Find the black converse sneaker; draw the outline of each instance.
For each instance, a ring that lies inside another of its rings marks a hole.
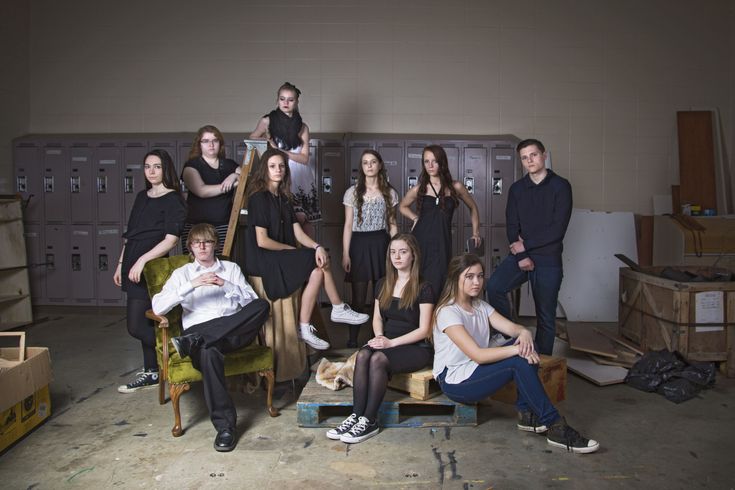
[[[330,429],[326,434],[327,437],[332,440],[340,440],[341,436],[346,433],[356,424],[358,420],[358,416],[353,413],[341,423],[338,427]]]
[[[561,448],[574,453],[591,453],[597,451],[600,446],[597,441],[585,438],[566,423],[565,419],[562,417],[548,428],[547,437],[547,441],[550,445]]]
[[[348,432],[341,435],[340,440],[346,443],[358,443],[377,435],[379,431],[379,427],[376,421],[371,423],[366,417],[360,416],[357,421]]]
[[[123,393],[132,393],[140,389],[157,385],[159,381],[159,375],[158,371],[142,371],[137,373],[136,372],[136,377],[130,384],[118,386],[118,392]]]
[[[538,418],[533,412],[529,411],[518,412],[518,419],[517,426],[519,430],[530,432],[539,433],[543,433],[547,431],[547,427],[539,422]]]

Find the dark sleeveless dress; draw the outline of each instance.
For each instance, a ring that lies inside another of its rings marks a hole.
[[[443,199],[444,208],[436,204],[436,197],[425,195],[422,199],[421,213],[412,233],[417,239],[421,254],[420,272],[422,279],[430,283],[435,295],[438,297],[443,289],[447,274],[448,265],[452,255],[451,223],[456,206],[455,200],[447,197]]]

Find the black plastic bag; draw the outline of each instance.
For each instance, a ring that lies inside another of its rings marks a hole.
[[[648,392],[655,391],[677,404],[697,396],[701,390],[714,385],[716,372],[714,363],[687,363],[678,352],[672,352],[663,350],[647,352],[630,370],[624,382],[637,389]]]

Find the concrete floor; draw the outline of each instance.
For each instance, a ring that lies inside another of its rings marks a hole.
[[[175,439],[170,434],[173,418],[170,404],[159,406],[155,389],[124,395],[115,390],[140,368],[140,346],[126,334],[124,312],[117,309],[60,308],[39,310],[36,317],[48,319],[28,328],[28,345],[49,346],[53,362],[52,417],[0,456],[0,487],[6,489],[83,488],[237,488],[284,489],[389,487],[394,488],[530,489],[541,488],[735,488],[735,473],[731,467],[735,450],[735,380],[719,377],[714,388],[678,406],[655,394],[647,394],[622,385],[599,388],[570,373],[567,400],[558,406],[575,428],[602,443],[600,452],[590,455],[576,455],[548,447],[544,437],[516,430],[513,407],[499,403],[481,409],[477,428],[388,429],[364,443],[351,446],[326,439],[323,429],[297,428],[295,400],[290,384],[279,385],[275,401],[282,415],[273,419],[266,415],[263,392],[234,395],[238,406],[240,439],[232,453],[217,453],[211,448],[214,436],[199,385],[181,399],[185,435]],[[334,343],[342,347],[347,332],[337,327],[331,330]]]

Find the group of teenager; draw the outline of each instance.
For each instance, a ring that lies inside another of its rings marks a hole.
[[[261,118],[250,137],[267,139],[269,146],[249,178],[244,270],[249,275],[262,277],[265,294],[272,300],[288,297],[302,288],[298,322],[299,338],[316,350],[330,348],[309,322],[322,286],[332,305],[331,320],[350,325],[348,347],[358,347],[359,326],[371,317],[362,311],[370,284],[374,301],[372,316],[373,337],[357,352],[353,382],[353,413],[326,436],[349,444],[363,441],[379,433],[378,414],[391,375],[433,366],[434,376],[447,397],[464,404],[480,401],[513,380],[518,388],[518,429],[546,434],[548,443],[578,453],[595,452],[600,446],[571,428],[550,402],[537,375],[540,354],[552,354],[556,301],[562,277],[562,240],[571,215],[572,197],[569,182],[545,167],[545,148],[539,140],[524,140],[516,147],[527,174],[510,187],[506,212],[510,253],[486,282],[483,262],[472,253],[452,257],[451,221],[461,201],[470,211],[474,245],[480,246],[478,207],[463,185],[451,177],[446,153],[440,145],[429,145],[423,150],[420,180],[401,200],[389,182],[381,155],[372,149],[361,154],[358,180],[344,194],[343,266],[356,311],[342,301],[336,286],[328,252],[312,236],[310,223],[321,217],[309,161],[309,131],[298,112],[299,90],[288,82],[278,89],[277,108]],[[180,357],[188,356],[203,375],[205,399],[217,434],[213,447],[220,452],[235,448],[236,411],[224,383],[224,354],[253,342],[268,313],[268,302],[258,298],[237,264],[216,258],[227,231],[233,191],[239,180],[240,166],[225,157],[222,134],[213,125],[200,128],[181,176],[189,192],[185,202],[179,193],[179,181],[170,156],[163,150],[151,150],[144,159],[146,190],[139,193],[132,209],[114,282],[128,292],[127,319],[129,333],[141,341],[145,366],[132,382],[117,389],[125,394],[158,383],[154,328],[144,315],[149,308],[162,315],[181,304],[184,334],[171,340]],[[195,260],[174,272],[159,294],[149,298],[142,272],[147,261],[166,255],[179,241]],[[512,321],[508,293],[529,280],[538,312],[536,335]],[[410,233],[398,233],[396,209],[413,222]]]

